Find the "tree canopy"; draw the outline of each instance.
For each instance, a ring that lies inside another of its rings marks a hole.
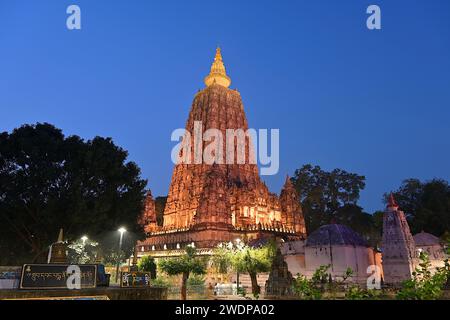
[[[149,272],[151,273],[151,277],[152,279],[156,279],[157,270],[157,266],[154,258],[150,256],[145,256],[141,258],[138,263],[138,267],[139,271],[145,272]]]
[[[93,239],[106,230],[117,230],[117,226],[126,226],[131,233],[142,235],[143,231],[136,221],[142,210],[146,181],[140,178],[140,170],[134,162],[127,162],[128,153],[114,144],[110,138],[97,137],[92,140],[86,141],[77,136],[65,137],[61,130],[49,124],[24,125],[10,133],[5,132],[0,134],[0,230],[2,234],[0,244],[9,254],[5,255],[12,263],[36,261],[45,259],[48,246],[55,241],[60,228],[64,228],[66,237],[73,240],[87,234]]]
[[[252,285],[252,292],[254,296],[258,296],[260,292],[260,288],[257,281],[257,274],[260,273],[269,272],[271,268],[274,257],[275,257],[277,245],[273,242],[270,242],[264,246],[254,247],[240,243],[234,246],[232,243],[225,243],[216,248],[213,255],[212,262],[216,269],[220,273],[227,273],[231,269],[240,273],[247,273],[250,277]]]
[[[305,221],[308,232],[313,232],[321,226],[333,222],[341,223],[350,225],[358,231],[370,228],[370,224],[371,216],[364,212],[357,204],[360,196],[360,192],[365,188],[365,177],[354,173],[350,173],[341,169],[335,169],[329,173],[320,167],[307,164],[296,170],[292,181],[299,194],[305,218]]]
[[[185,254],[180,257],[174,258],[170,258],[164,259],[159,262],[159,266],[161,270],[171,276],[182,275],[181,288],[181,300],[186,300],[187,296],[187,282],[191,274],[202,275],[206,273],[207,261],[202,257],[197,256],[197,252],[194,247],[188,246],[186,250]]]
[[[393,193],[400,207],[407,215],[408,222],[413,233],[417,233],[424,231],[440,237],[450,230],[450,187],[447,181],[436,179],[426,182],[422,182],[417,179],[409,179],[404,181],[400,187]],[[388,193],[384,195],[384,201],[387,203]]]
[[[161,260],[159,265],[161,269],[169,275],[177,275],[185,273],[191,273],[195,274],[200,275],[204,274],[206,270],[206,264],[204,260],[196,256],[196,249],[192,247],[187,247],[184,255],[178,258],[166,259]]]
[[[343,224],[348,226],[365,237],[371,245],[376,246],[381,240],[383,217],[383,211],[378,211],[372,214],[366,213],[358,204],[360,193],[365,187],[365,177],[354,173],[350,173],[340,169],[335,169],[330,172],[325,171],[318,166],[307,164],[296,171],[292,181],[299,193],[308,232],[313,232],[321,226],[333,222]],[[447,181],[436,179],[426,182],[422,182],[417,179],[407,179],[402,184],[399,189],[393,192],[401,209],[406,213],[410,227],[413,233],[424,231],[443,237],[450,229],[450,187]],[[386,203],[390,192],[383,196]]]

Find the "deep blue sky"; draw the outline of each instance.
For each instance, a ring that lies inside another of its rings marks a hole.
[[[252,1],[44,0],[0,0],[0,131],[8,131],[25,123],[50,122],[63,129],[66,134],[76,134],[88,139],[97,135],[112,137],[116,143],[129,151],[130,159],[137,162],[155,195],[167,195],[172,172],[170,134],[175,128],[184,127],[194,94],[203,86],[203,78],[208,73],[216,45],[222,46],[224,59],[235,88],[241,91],[250,125],[254,128],[279,128],[281,132],[281,170],[278,176],[264,178],[273,192],[279,192],[286,174],[306,163],[318,164],[328,171],[336,167],[367,176],[367,186],[361,197],[361,203],[369,212],[382,208],[381,197],[384,192],[397,188],[403,179],[411,177],[426,179],[437,177],[450,179],[450,0],[368,1],[359,0],[301,1]],[[366,7],[371,4],[381,5],[383,30],[370,32],[365,25]],[[82,9],[82,31],[66,30],[66,7],[77,3]]]

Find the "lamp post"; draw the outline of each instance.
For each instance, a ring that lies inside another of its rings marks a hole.
[[[239,296],[239,284],[240,278],[239,280],[240,274],[238,269],[237,271],[237,280],[236,278],[237,282],[236,280],[237,284],[237,292],[236,292]],[[237,247],[238,250],[240,250],[240,245],[241,239],[237,238],[239,239],[236,239]]]
[[[119,272],[121,256],[121,251],[123,239],[124,234],[126,231],[126,229],[122,227],[117,231],[121,234],[120,235],[119,246],[117,262],[116,271],[116,283],[119,283]]]

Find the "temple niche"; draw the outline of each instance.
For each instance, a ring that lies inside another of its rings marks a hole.
[[[199,248],[212,248],[222,242],[233,241],[238,238],[248,241],[261,238],[276,237],[286,240],[300,240],[306,237],[304,218],[295,188],[288,177],[280,196],[270,192],[259,176],[258,168],[253,160],[254,152],[250,135],[244,134],[245,144],[241,152],[244,156],[244,161],[237,161],[239,146],[237,136],[233,142],[235,152],[232,164],[216,163],[212,165],[196,162],[196,147],[206,151],[209,145],[204,142],[200,145],[191,145],[186,149],[193,162],[176,164],[174,168],[162,224],[158,226],[153,198],[147,197],[145,208],[141,221],[148,235],[146,240],[138,244],[140,254],[166,255],[165,250],[178,250],[187,245],[194,245]],[[248,125],[240,93],[236,90],[229,89],[231,81],[226,72],[220,49],[218,47],[210,73],[205,79],[206,88],[196,94],[187,121],[186,130],[192,134],[200,122],[204,133],[207,129],[218,129],[226,138],[228,129],[241,130],[246,134]],[[223,155],[227,155],[227,143],[223,143]]]

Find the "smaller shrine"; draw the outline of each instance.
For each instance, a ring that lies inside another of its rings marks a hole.
[[[269,296],[283,296],[283,297],[292,295],[292,287],[294,280],[292,274],[289,272],[287,263],[285,261],[280,249],[278,248],[272,265],[270,275],[269,273],[269,278],[266,282],[265,290],[265,294]]]
[[[67,252],[67,245],[64,239],[63,233],[63,229],[60,229],[58,238],[57,242],[53,243],[50,248],[48,258],[48,264],[66,264],[68,263]]]
[[[416,250],[415,242],[410,230],[405,214],[400,209],[393,195],[391,193],[383,219],[382,255],[384,279],[385,283],[394,285],[399,284],[406,280],[411,279],[417,263],[418,254]]]

